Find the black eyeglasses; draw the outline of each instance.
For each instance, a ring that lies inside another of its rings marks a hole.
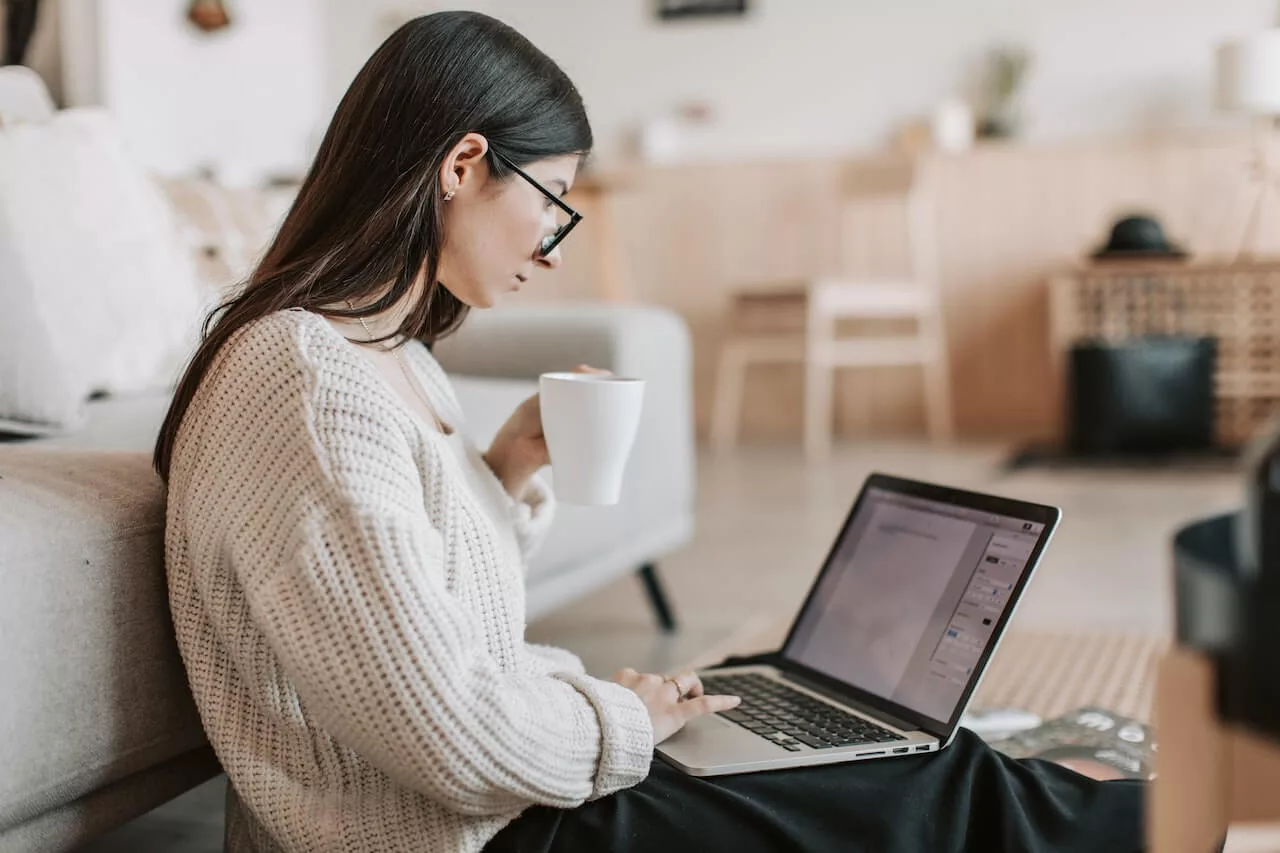
[[[539,251],[540,255],[544,257],[550,254],[563,240],[568,234],[581,220],[583,216],[567,204],[558,196],[549,190],[506,157],[491,148],[490,153],[499,161],[517,174],[535,188],[562,211],[569,216],[569,221],[558,226],[555,232],[542,240]]]

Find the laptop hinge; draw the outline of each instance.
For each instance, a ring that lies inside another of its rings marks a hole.
[[[911,723],[879,710],[849,696],[797,673],[777,668],[779,677],[875,718],[903,731],[912,731],[923,730],[919,725]]]

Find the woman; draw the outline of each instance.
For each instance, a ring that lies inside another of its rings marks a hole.
[[[469,308],[488,308],[540,268],[555,269],[569,222],[557,225],[557,196],[567,191],[593,141],[579,93],[556,65],[510,28],[482,15],[450,11],[413,20],[390,37],[363,68],[340,105],[310,171],[278,235],[241,294],[220,307],[177,391],[157,445],[155,467],[168,483],[166,558],[177,637],[204,725],[228,775],[227,848],[238,851],[397,851],[730,849],[918,849],[1028,847],[1127,849],[1138,846],[1136,789],[1103,787],[1059,768],[1010,763],[965,737],[940,757],[698,781],[653,764],[653,746],[693,717],[734,707],[735,697],[706,696],[692,672],[670,678],[624,670],[612,681],[591,678],[573,654],[524,642],[523,565],[551,518],[552,498],[534,472],[548,461],[535,397],[518,408],[484,454],[467,441],[463,416],[443,372],[424,345],[455,330]]]

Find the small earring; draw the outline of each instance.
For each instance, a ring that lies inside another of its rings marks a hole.
[[[452,190],[443,195],[443,200],[447,202],[448,201],[452,200],[456,192]]]

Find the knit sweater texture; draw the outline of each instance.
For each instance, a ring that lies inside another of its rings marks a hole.
[[[419,420],[355,346],[319,315],[295,309],[271,314],[239,330],[221,349],[183,418],[174,447],[168,487],[166,557],[170,604],[180,650],[204,727],[228,778],[227,849],[239,853],[478,851],[525,808],[538,803],[567,810],[642,781],[653,756],[653,731],[645,707],[631,690],[587,675],[574,654],[525,642],[524,578],[528,557],[549,525],[554,499],[537,477],[520,500],[510,499],[473,444],[449,380],[424,345],[412,341],[401,352],[436,410],[457,432],[449,437]]]

